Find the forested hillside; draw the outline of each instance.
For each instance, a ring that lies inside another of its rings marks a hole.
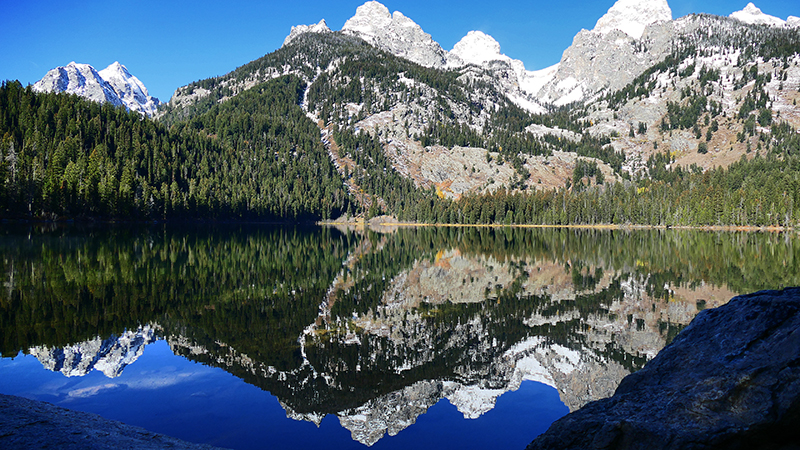
[[[3,217],[141,219],[212,219],[315,220],[337,216],[348,207],[349,199],[319,140],[319,131],[297,106],[304,84],[295,77],[283,77],[255,87],[232,101],[215,106],[214,110],[169,128],[157,122],[119,108],[94,103],[72,95],[38,94],[16,82],[5,82],[0,88],[0,206]]]

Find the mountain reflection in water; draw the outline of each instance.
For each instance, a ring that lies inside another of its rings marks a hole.
[[[553,386],[570,410],[612,394],[621,379],[651,359],[701,309],[719,306],[738,293],[800,284],[796,236],[778,234],[693,232],[689,231],[447,228],[402,229],[386,234],[341,232],[334,229],[270,228],[250,226],[109,228],[52,227],[23,229],[5,226],[0,237],[0,272],[5,279],[0,295],[0,353],[11,357],[21,350],[37,357],[44,367],[70,377],[85,375],[95,368],[113,379],[138,359],[146,345],[165,339],[174,354],[223,370],[276,396],[289,417],[318,424],[333,414],[358,442],[371,445],[410,426],[433,405],[445,398],[466,418],[476,418],[492,410],[500,394],[517,390],[525,379]]]

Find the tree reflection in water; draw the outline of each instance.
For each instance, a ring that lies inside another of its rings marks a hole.
[[[797,237],[787,234],[725,233],[667,230],[615,230],[447,228],[400,229],[387,234],[342,232],[335,229],[219,226],[4,227],[0,239],[0,271],[5,279],[0,295],[0,353],[15,356],[20,349],[36,356],[46,368],[80,376],[95,368],[115,377],[153,341],[164,338],[176,355],[222,369],[276,396],[291,418],[319,423],[330,413],[361,442],[372,445],[387,433],[396,434],[444,397],[466,417],[477,417],[492,409],[499,395],[518,388],[523,380],[535,380],[557,388],[563,402],[573,410],[590,401],[610,395],[622,378],[654,356],[700,309],[718,306],[735,294],[799,284]]]

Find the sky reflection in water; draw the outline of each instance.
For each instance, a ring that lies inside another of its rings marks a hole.
[[[20,353],[16,358],[0,358],[0,392],[49,402],[67,408],[96,413],[105,417],[190,441],[238,449],[351,448],[367,448],[352,438],[349,431],[341,427],[336,416],[327,415],[318,427],[311,423],[289,419],[276,397],[249,384],[220,369],[193,362],[173,354],[166,341],[160,340],[147,346],[140,358],[126,368],[118,378],[108,378],[96,369],[82,377],[70,377],[48,370],[33,356]],[[415,424],[392,437],[386,436],[370,447],[376,449],[407,449],[423,445],[430,448],[522,448],[568,410],[560,400],[556,389],[534,381],[524,381],[517,391],[507,392],[498,398],[495,408],[476,419],[466,419],[447,399],[443,399],[418,418]]]

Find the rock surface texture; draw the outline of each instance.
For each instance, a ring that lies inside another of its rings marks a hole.
[[[31,400],[19,397],[0,394],[0,448],[11,449],[56,448],[63,450],[90,449],[94,450],[117,449],[174,449],[211,450],[217,447],[191,443],[118,422],[105,419],[95,414],[68,410],[48,403]]]
[[[443,68],[446,64],[446,53],[437,42],[433,41],[431,35],[425,33],[419,25],[398,11],[392,13],[383,5],[376,1],[370,1],[357,8],[355,16],[347,20],[342,29],[344,33],[357,36],[377,47],[426,67]]]
[[[528,450],[539,449],[794,449],[800,448],[800,349],[800,287],[780,291],[763,291],[733,298],[727,305],[701,312],[684,331],[641,370],[625,378],[612,397],[594,402],[556,422],[528,446]]]

